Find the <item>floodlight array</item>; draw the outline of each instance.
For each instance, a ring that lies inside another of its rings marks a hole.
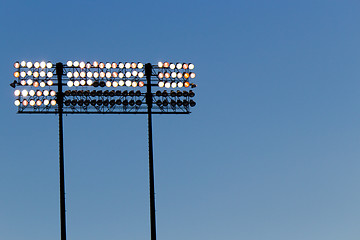
[[[152,65],[151,77],[147,77],[145,73],[145,64],[138,62],[95,62],[68,61],[62,66],[61,80],[62,92],[58,94],[58,74],[56,70],[56,64],[49,62],[29,62],[23,61],[14,63],[15,71],[13,76],[17,79],[10,85],[15,88],[14,94],[16,98],[14,103],[18,108],[18,112],[50,112],[57,113],[59,97],[62,96],[64,113],[87,112],[91,113],[128,112],[146,112],[147,107],[146,90],[145,86],[149,84],[153,87],[158,87],[163,91],[152,92],[152,108],[161,113],[177,112],[184,113],[190,113],[190,107],[197,105],[192,98],[194,93],[186,88],[197,86],[190,81],[195,78],[194,65],[190,63],[178,63],[160,62],[156,65]],[[163,92],[159,96],[158,92]]]

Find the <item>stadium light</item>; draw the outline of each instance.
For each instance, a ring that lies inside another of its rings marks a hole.
[[[68,60],[66,64],[60,63],[23,61],[14,63],[15,70],[13,74],[15,80],[9,85],[15,89],[14,94],[15,98],[14,103],[20,114],[59,114],[59,157],[60,179],[60,202],[61,240],[66,240],[65,189],[64,160],[63,133],[63,114],[147,114],[148,118],[149,158],[150,217],[151,231],[151,240],[156,240],[155,201],[152,126],[152,114],[191,114],[190,109],[196,105],[194,99],[195,93],[189,89],[197,86],[193,81],[195,76],[193,63],[183,63],[159,62],[155,64],[136,62],[97,62],[76,61]]]

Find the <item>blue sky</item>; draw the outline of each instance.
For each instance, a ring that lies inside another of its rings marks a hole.
[[[65,62],[69,60],[100,61],[139,61],[155,63],[161,60],[194,62],[197,75],[196,106],[190,116],[153,116],[157,225],[158,239],[263,240],[319,240],[358,239],[360,234],[360,162],[359,79],[360,5],[359,1],[267,1],[263,0],[253,1],[90,1],[21,1],[0,2],[1,37],[1,98],[0,150],[2,154],[0,172],[0,239],[15,240],[31,239],[44,240],[59,238],[58,161],[58,124],[56,116],[24,115],[16,114],[13,92],[9,85],[12,81],[13,62],[17,60]],[[148,162],[146,117],[137,115],[97,116],[71,116],[64,119],[67,214],[68,239],[149,239]]]

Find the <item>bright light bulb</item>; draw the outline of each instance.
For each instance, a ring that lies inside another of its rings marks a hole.
[[[44,100],[44,105],[47,105],[45,106],[49,105],[49,100],[47,99]]]
[[[27,62],[26,66],[28,67],[26,68],[31,68],[33,66],[32,62]]]
[[[93,74],[92,72],[87,72],[87,77],[90,78],[94,75]]]
[[[72,87],[74,85],[73,81],[68,81],[67,84],[68,87]]]
[[[188,64],[184,63],[183,65],[183,69],[188,69]]]
[[[123,78],[124,77],[124,73],[120,72],[118,75],[119,78]]]
[[[81,84],[80,83],[77,79],[75,82],[74,80],[74,86],[77,87]]]
[[[20,104],[20,100],[15,100],[14,102],[15,106],[19,106]]]
[[[125,83],[126,86],[129,87],[131,86],[132,82],[129,80],[128,79]]]
[[[99,65],[100,64],[96,61],[94,61],[93,64],[94,67],[98,67]]]
[[[105,66],[105,64],[101,62],[99,64],[99,68],[103,69]]]
[[[181,82],[180,82],[177,84],[179,88],[182,88],[183,87],[183,83]]]
[[[79,67],[79,62],[78,61],[74,61],[73,63],[74,67]]]
[[[35,62],[34,65],[35,68],[39,68],[40,67],[40,63],[39,62]]]
[[[179,79],[183,77],[183,74],[180,72],[177,73],[177,78],[179,78]]]
[[[42,96],[42,91],[37,91],[36,94],[38,97]]]
[[[100,72],[100,78],[104,78],[105,76],[105,72]]]
[[[144,86],[144,82],[142,81],[139,82],[139,87],[143,87]]]
[[[177,69],[181,69],[182,68],[182,64],[181,63],[177,63],[176,66]]]
[[[134,62],[132,63],[131,64],[131,68],[135,69],[137,66],[138,65]]]
[[[176,78],[177,77],[177,73],[176,72],[172,72],[171,74],[171,78]]]
[[[99,77],[99,73],[98,72],[94,72],[93,76],[95,77],[93,78],[98,78]]]
[[[131,72],[126,72],[125,76],[128,78],[132,77],[131,76]]]
[[[126,64],[125,62],[125,68],[128,69],[131,67],[131,64],[127,62]]]
[[[175,67],[175,64],[171,63],[170,65],[170,69],[175,69],[176,65]]]
[[[90,79],[87,80],[87,85],[91,86],[93,83],[94,82]]]
[[[111,63],[107,62],[105,66],[108,70],[109,69],[111,68]]]
[[[190,70],[193,70],[194,68],[194,64],[190,63],[188,66]]]
[[[25,106],[29,105],[28,104],[28,101],[27,100],[23,100],[22,104]]]
[[[14,68],[19,68],[20,67],[20,63],[19,62],[15,62],[14,64]]]
[[[51,91],[50,92],[50,96],[56,96],[56,92],[53,90]]]
[[[158,67],[161,68],[163,67],[163,62],[158,62]]]
[[[183,73],[185,74],[183,75],[185,79],[188,79],[189,77],[189,73],[185,72],[187,73]]]
[[[41,81],[43,82],[40,82],[40,87],[42,87],[42,88],[46,86],[45,82]]]
[[[28,79],[27,82],[27,83],[29,86],[33,84],[33,80],[32,79]]]
[[[86,73],[84,72],[80,72],[80,76],[81,78],[85,78],[86,77]]]
[[[35,91],[34,90],[30,90],[29,93],[30,96],[34,96],[35,95]]]
[[[139,78],[143,78],[144,77],[144,73],[143,72],[139,72],[138,75]]]
[[[39,76],[39,72],[33,72],[33,76],[36,78],[40,77]]]
[[[78,73],[80,72],[74,72],[73,75],[74,78],[78,78],[80,74]]]
[[[15,96],[20,96],[20,92],[21,94],[20,90],[15,90],[14,93]]]
[[[84,86],[86,83],[86,81],[82,79],[80,82],[80,85]]]
[[[138,72],[134,70],[133,72],[132,70],[132,76],[136,77],[138,73]]]
[[[24,61],[21,62],[21,67],[26,67],[26,62]]]
[[[164,73],[161,72],[158,74],[158,78],[161,79],[164,77]]]
[[[137,87],[137,85],[138,85],[136,81],[133,81],[132,83],[132,87]]]
[[[56,100],[52,99],[54,100],[51,100],[51,104],[52,106],[56,105]]]
[[[117,81],[114,81],[112,84],[113,87],[118,87],[118,85],[119,85]]]
[[[177,83],[176,82],[172,82],[171,85],[172,88],[176,88],[177,87]]]
[[[68,62],[67,60],[67,65],[68,67],[72,67],[73,66],[73,62],[69,60]]]
[[[38,81],[34,81],[33,84],[34,87],[39,87],[39,82]]]
[[[20,75],[22,78],[26,77],[26,73],[27,72],[23,71],[20,73]]]
[[[32,106],[35,106],[35,100],[30,100],[29,104]]]
[[[110,81],[106,81],[106,87],[111,87],[112,86],[112,82]]]
[[[46,65],[47,68],[52,68],[53,66],[51,62],[48,62]]]
[[[46,64],[43,60],[40,64],[40,66],[43,70],[46,66]]]
[[[164,87],[164,83],[165,82],[161,81],[158,83],[158,85],[160,88]]]
[[[48,79],[49,78],[53,77],[53,73],[52,72],[48,72],[47,75]]]
[[[83,61],[79,63],[79,66],[81,69],[85,68],[85,61],[84,63]]]
[[[49,91],[48,90],[44,90],[43,93],[44,96],[48,96],[49,95]]]
[[[40,73],[40,77],[45,77],[46,75],[45,71],[41,71]]]
[[[164,63],[163,67],[166,68],[168,68],[170,64],[168,63],[170,62],[164,62]]]
[[[29,76],[33,75],[32,74],[32,71],[28,71],[27,74]]]
[[[86,64],[86,68],[89,69],[91,68],[91,63],[87,62]]]
[[[192,72],[191,74],[190,72],[190,78],[195,78],[196,74]]]
[[[25,80],[21,80],[20,84],[23,86],[27,85],[26,84],[26,81]]]
[[[72,78],[73,76],[72,72],[67,72],[67,76],[68,78]]]
[[[118,65],[120,69],[123,69],[124,67],[124,63],[120,62]]]
[[[116,67],[117,69],[117,63],[113,62],[111,65],[111,67],[115,69]]]
[[[165,78],[170,78],[170,74],[171,73],[167,72],[164,74]]]
[[[190,86],[190,83],[189,82],[185,82],[184,85],[186,88]]]
[[[122,80],[119,81],[119,86],[124,86],[125,82]]]
[[[117,72],[113,72],[112,75],[114,78],[118,77],[118,73]]]
[[[14,72],[14,77],[17,78],[21,75],[20,74],[19,72]]]
[[[138,68],[141,69],[144,67],[143,63],[139,62],[137,65]]]
[[[111,74],[112,76],[111,72],[106,72],[106,78],[111,78]]]
[[[170,82],[166,82],[165,84],[165,88],[170,88],[171,85]]]

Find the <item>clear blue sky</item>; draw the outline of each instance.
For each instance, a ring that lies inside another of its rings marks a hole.
[[[156,62],[160,60],[194,62],[196,69],[198,87],[196,91],[197,105],[190,116],[154,116],[154,143],[157,225],[158,240],[197,240],[201,239],[216,240],[358,240],[360,235],[360,30],[360,2],[339,0],[265,1],[91,1],[4,1],[0,2],[0,47],[1,107],[0,142],[1,159],[0,174],[0,240],[40,240],[59,239],[58,134],[57,116],[23,115],[16,114],[13,91],[8,85],[13,79],[13,62],[17,60],[49,60],[54,62],[71,60],[128,61]],[[68,239],[106,240],[125,239],[140,240],[149,239],[148,161],[146,116],[75,116],[64,117]]]

